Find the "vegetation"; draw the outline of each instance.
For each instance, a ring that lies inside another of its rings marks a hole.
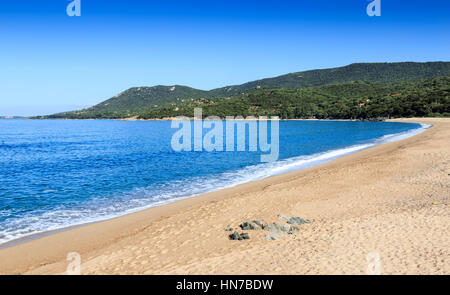
[[[340,68],[302,72],[208,91],[204,91],[182,86],[163,86],[132,88],[106,101],[88,109],[72,112],[58,114],[39,118],[69,118],[76,119],[99,118],[122,118],[135,117],[145,119],[172,117],[182,115],[192,117],[194,107],[202,107],[204,116],[213,115],[222,117],[229,116],[278,116],[283,119],[304,118],[333,119],[365,119],[418,116],[450,116],[450,63],[436,62],[438,63],[409,63],[355,64]]]
[[[357,63],[342,67],[326,69],[313,70],[288,74],[273,78],[259,80],[235,86],[230,86],[213,90],[211,92],[213,97],[224,97],[239,94],[255,88],[259,86],[263,87],[282,88],[300,88],[330,84],[335,84],[356,81],[392,83],[406,81],[413,81],[441,76],[450,76],[450,62],[431,62],[425,63],[403,62],[401,63]]]
[[[143,110],[139,117],[145,119],[171,117],[182,115],[192,117],[194,107],[202,107],[204,116],[214,115],[222,117],[229,116],[278,116],[283,119],[306,118],[331,119],[363,119],[422,116],[450,116],[450,77],[446,76],[418,82],[405,82],[393,84],[362,82],[353,82],[304,88],[263,88],[227,99],[194,99],[183,104],[170,105],[156,109]]]

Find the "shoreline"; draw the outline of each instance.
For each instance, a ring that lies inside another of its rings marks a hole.
[[[145,273],[134,268],[133,264],[123,263],[122,268],[113,260],[101,260],[103,256],[111,257],[120,256],[121,251],[128,248],[136,248],[137,242],[144,237],[148,239],[150,245],[158,245],[156,254],[166,255],[172,253],[168,264],[155,258],[159,262],[147,272],[152,273],[216,273],[218,269],[195,271],[196,267],[213,265],[214,259],[228,263],[227,257],[212,255],[215,244],[224,253],[232,252],[232,257],[239,257],[249,243],[262,244],[256,237],[248,243],[228,241],[223,230],[229,222],[236,226],[246,218],[260,218],[249,213],[241,212],[229,215],[227,221],[214,225],[211,230],[199,221],[208,219],[205,212],[213,212],[218,219],[223,209],[241,208],[228,205],[237,204],[246,207],[246,201],[254,205],[247,208],[274,219],[273,211],[278,209],[276,200],[278,196],[289,199],[296,204],[312,202],[326,202],[322,195],[315,195],[303,200],[298,200],[290,196],[271,194],[267,192],[280,186],[285,191],[300,189],[293,182],[304,181],[313,187],[315,174],[321,175],[338,170],[355,169],[355,165],[366,160],[397,152],[424,141],[449,127],[450,119],[398,119],[394,122],[430,123],[435,126],[417,135],[401,140],[382,144],[348,155],[340,157],[332,161],[296,171],[290,172],[216,191],[103,221],[79,226],[70,230],[56,233],[12,247],[0,250],[0,273],[62,273],[65,268],[67,253],[75,251],[82,255],[88,273]],[[221,235],[216,241],[204,241],[195,236],[186,236],[186,232],[192,232],[190,228],[177,230],[171,226],[173,220],[180,222],[184,219],[178,219],[181,215],[188,216],[197,217],[188,220],[194,232],[203,233],[200,229],[195,229],[194,221],[201,223],[206,238],[213,233]],[[180,244],[186,246],[182,250],[186,257],[191,259],[182,264],[183,258],[171,251],[177,248],[171,241],[164,238],[164,243],[158,244],[166,234],[157,229],[166,228]],[[262,194],[267,202],[261,205],[258,199]],[[320,222],[321,218],[312,216],[313,223]],[[268,248],[286,241],[274,241]],[[190,239],[197,241],[200,246],[192,245]],[[243,273],[253,273],[252,267],[247,267],[248,271]],[[230,269],[226,268],[218,271],[230,273]],[[324,219],[325,224],[337,216],[328,220]],[[282,269],[274,273],[284,273]],[[149,233],[148,229],[156,229]],[[203,253],[202,246],[207,250]]]
[[[342,155],[331,158],[314,163],[313,164],[279,173],[258,179],[223,187],[215,190],[210,191],[200,194],[187,196],[171,200],[159,205],[150,204],[141,208],[136,208],[127,213],[120,214],[116,216],[112,216],[93,221],[85,222],[71,225],[51,230],[47,230],[42,232],[38,232],[25,236],[13,239],[6,242],[0,243],[0,250],[12,247],[58,233],[68,231],[76,228],[90,225],[133,214],[150,209],[151,208],[163,206],[186,199],[193,198],[206,194],[208,194],[231,188],[245,184],[270,178],[275,176],[298,171],[313,167],[336,160],[340,158],[385,144],[392,141],[386,141],[388,142],[374,143],[373,146],[365,147],[358,150],[349,152]],[[405,138],[395,140],[392,142],[403,140],[415,136],[424,132],[428,129],[433,127],[432,123],[427,126],[423,126],[427,124],[412,122],[404,122],[402,123],[421,124],[421,128],[408,130],[407,133],[422,129],[418,134],[409,135]],[[310,119],[292,119],[288,120],[279,120],[282,121],[326,121],[328,120]],[[394,133],[393,136],[399,136],[403,133]],[[359,121],[357,120],[339,120],[342,121]],[[330,150],[324,153],[332,152],[336,150]],[[151,120],[136,120],[139,121],[153,121]],[[352,146],[342,148],[344,149],[354,147]],[[334,119],[329,121],[335,121]],[[320,154],[316,154],[317,157]]]

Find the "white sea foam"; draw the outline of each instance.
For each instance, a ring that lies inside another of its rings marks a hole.
[[[201,177],[195,177],[187,181],[174,181],[156,190],[152,187],[136,189],[116,198],[110,198],[98,199],[91,201],[82,208],[67,209],[67,208],[56,209],[49,212],[44,212],[40,215],[35,214],[16,219],[6,220],[4,225],[0,232],[0,244],[34,234],[61,229],[77,225],[105,220],[183,199],[257,180],[280,174],[313,166],[384,143],[400,140],[419,134],[432,125],[422,124],[420,128],[410,130],[405,132],[387,135],[369,142],[306,156],[298,156],[274,162],[261,164],[245,167],[237,171],[227,172],[207,178]],[[0,212],[1,216],[8,212]]]

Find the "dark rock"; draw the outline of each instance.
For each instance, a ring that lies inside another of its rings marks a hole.
[[[291,233],[293,231],[299,231],[299,228],[297,226],[291,225],[290,229]]]
[[[287,222],[289,224],[298,224],[298,225],[310,223],[310,221],[306,220],[302,219],[304,218],[296,217],[290,217]]]
[[[232,240],[240,240],[241,238],[238,232],[234,232],[233,234],[229,235],[229,239]]]
[[[298,227],[290,224],[282,224],[275,222],[273,223],[268,225],[264,227],[264,230],[268,231],[273,234],[292,234],[295,232],[293,231],[297,231],[300,229]]]
[[[260,226],[261,229],[265,227],[264,226],[267,224],[262,220],[253,220],[253,221],[256,225]]]
[[[266,225],[264,228],[264,230],[268,231],[274,234],[286,234],[288,230],[284,227],[285,226],[279,223],[275,222],[274,223]]]
[[[290,232],[291,228],[291,225],[287,224],[285,224],[282,226],[282,230],[286,232]]]
[[[246,221],[244,222],[240,225],[241,229],[246,230],[258,230],[262,229],[262,226],[259,225],[261,221],[258,220],[257,222],[253,221]]]
[[[247,233],[243,233],[239,234],[238,232],[234,232],[233,234],[229,235],[229,239],[232,240],[243,240],[250,239],[249,234]]]
[[[226,228],[225,231],[233,231],[233,229],[231,228]]]

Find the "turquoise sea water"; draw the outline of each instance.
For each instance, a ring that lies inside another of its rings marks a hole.
[[[160,121],[126,122],[103,120],[72,121],[68,120],[0,120],[0,244],[29,235],[79,224],[106,219],[184,198],[289,171],[303,168],[320,163],[388,141],[404,138],[421,132],[426,126],[408,123],[324,121],[280,121],[280,154],[278,162],[261,163],[259,152],[174,152],[171,147],[171,138],[176,130],[170,128],[171,122]]]

